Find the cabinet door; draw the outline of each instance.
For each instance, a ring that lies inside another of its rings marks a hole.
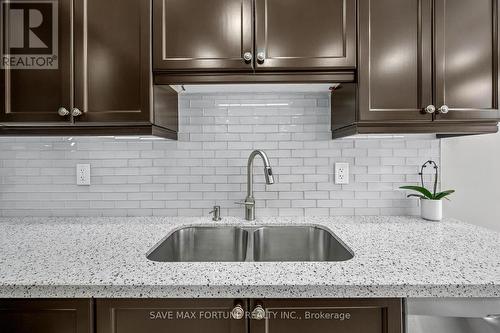
[[[72,74],[71,39],[72,11],[71,0],[61,0],[53,2],[27,1],[18,2],[1,1],[0,20],[2,37],[0,36],[2,43],[0,50],[2,62],[0,66],[0,123],[20,122],[25,123],[57,123],[61,125],[65,122],[69,125],[70,116],[59,116],[58,111],[60,107],[70,111],[72,100]],[[10,62],[14,66],[5,66],[7,54]]]
[[[252,71],[251,59],[245,62],[244,54],[248,52],[253,56],[252,9],[252,0],[153,0],[154,6],[153,29],[154,69],[175,71],[180,70],[214,71],[215,72],[235,70]]]
[[[498,0],[466,0],[454,1],[436,0],[435,18],[435,96],[437,109],[446,104],[450,111],[446,114],[436,113],[436,120],[469,120],[496,119],[500,118],[499,105],[499,71]]]
[[[82,115],[75,117],[75,123],[107,123],[113,122],[124,123],[147,123],[150,119],[150,20],[150,8],[149,1],[139,0],[87,0],[75,2],[75,107],[82,111]]]
[[[359,121],[399,122],[418,121],[428,122],[432,120],[432,115],[423,113],[423,109],[428,105],[432,104],[432,81],[431,0],[359,0],[359,43],[358,47],[359,59]]]
[[[378,300],[334,299],[330,300],[326,299],[318,300],[283,299],[281,300],[273,300],[253,301],[252,309],[259,305],[266,311],[266,317],[261,320],[252,319],[250,327],[251,333],[304,333],[308,332],[323,333],[402,333],[402,311],[400,299]]]
[[[256,41],[256,70],[283,70],[287,69],[300,70],[323,70],[339,68],[355,68],[356,64],[356,0],[256,0],[255,19]]]
[[[2,332],[13,333],[92,333],[93,329],[93,325],[92,304],[91,300],[46,300],[18,299],[16,300],[0,300],[0,327]]]
[[[146,299],[110,300],[97,300],[97,333],[140,333],[163,332],[188,333],[246,333],[246,319],[232,319],[231,312],[238,305],[246,312],[246,301],[226,299],[168,299],[156,300]]]

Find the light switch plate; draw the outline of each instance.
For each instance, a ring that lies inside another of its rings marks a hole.
[[[335,163],[335,184],[341,185],[344,184],[349,184],[349,163]]]
[[[76,169],[77,185],[90,185],[90,164],[77,164]]]

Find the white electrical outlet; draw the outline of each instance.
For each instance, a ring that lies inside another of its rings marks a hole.
[[[78,185],[90,185],[90,164],[77,164],[76,168],[77,184]]]
[[[342,184],[349,184],[349,163],[335,163],[335,184],[341,185]]]

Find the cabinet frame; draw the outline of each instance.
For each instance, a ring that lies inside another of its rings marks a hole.
[[[79,126],[94,126],[99,125],[108,126],[114,124],[124,124],[143,125],[148,124],[151,117],[150,100],[151,90],[150,55],[151,57],[150,46],[151,33],[150,24],[150,15],[151,10],[150,1],[140,1],[139,5],[140,9],[139,17],[140,25],[140,70],[141,74],[140,81],[140,110],[99,110],[95,112],[89,110],[87,100],[88,100],[87,57],[88,22],[87,7],[89,1],[100,1],[98,0],[83,0],[81,1],[75,1],[74,20],[74,60],[75,64],[74,87],[74,108],[77,108],[84,113],[78,117],[73,117],[74,123]]]
[[[499,0],[492,0],[492,6],[491,10],[492,18],[492,57],[493,61],[492,66],[493,71],[492,76],[492,90],[497,92],[492,97],[492,108],[483,109],[473,108],[455,108],[450,106],[448,114],[443,114],[436,112],[433,119],[440,122],[453,121],[482,120],[500,120],[500,89],[499,85],[500,79],[500,74],[499,69],[500,65],[499,20],[500,15]],[[446,34],[445,21],[446,13],[445,2],[451,0],[434,0],[435,7],[433,20],[434,30],[433,40],[434,42],[433,66],[434,70],[433,74],[434,88],[434,104],[437,109],[443,105],[446,105],[445,94],[446,85],[445,78],[445,58],[446,50],[445,46]]]
[[[358,49],[358,86],[359,106],[358,121],[407,122],[405,121],[418,122],[432,122],[432,115],[423,113],[423,110],[427,105],[432,104],[432,45],[431,36],[432,14],[432,5],[431,0],[415,0],[418,4],[418,13],[414,13],[418,16],[417,38],[418,50],[417,63],[418,61],[418,80],[417,84],[418,108],[396,109],[377,109],[372,107],[371,102],[372,95],[371,84],[371,70],[370,66],[371,56],[371,24],[372,20],[370,11],[372,3],[376,3],[378,0],[359,0],[358,19],[358,34],[359,38]]]
[[[253,41],[254,39],[253,24],[253,0],[239,0],[241,3],[241,23],[242,25],[241,36],[242,34],[240,56],[236,58],[168,58],[166,55],[165,34],[166,30],[165,23],[166,18],[165,13],[168,0],[153,0],[153,69],[156,71],[169,71],[174,72],[178,71],[185,72],[225,72],[230,71],[253,72],[253,61],[245,62],[243,56],[245,52],[251,52],[254,57]]]
[[[255,0],[255,16],[254,20],[255,40],[255,56],[260,52],[264,52],[266,58],[261,64],[254,56],[255,69],[258,71],[289,70],[305,70],[310,71],[344,69],[356,69],[356,0],[342,0],[342,41],[343,55],[335,57],[294,57],[290,56],[282,57],[270,57],[268,53],[269,46],[268,41],[268,35],[269,31],[268,24],[268,11],[267,7],[272,0]],[[291,35],[295,32],[290,31]]]
[[[0,124],[5,123],[12,124],[16,123],[20,125],[41,124],[47,125],[68,126],[72,125],[71,116],[60,116],[57,108],[63,107],[70,111],[73,106],[73,69],[74,65],[73,54],[74,51],[72,31],[74,23],[73,11],[74,7],[74,0],[62,0],[57,2],[59,5],[58,9],[59,17],[58,21],[61,28],[63,24],[70,24],[64,29],[62,28],[58,29],[59,49],[59,59],[67,58],[65,72],[62,72],[60,79],[63,81],[61,85],[62,90],[61,94],[64,101],[60,101],[60,105],[55,109],[45,112],[34,112],[31,110],[23,110],[17,111],[12,109],[10,93],[12,89],[11,84],[12,71],[23,71],[23,73],[30,73],[31,69],[0,69],[0,89],[3,90],[0,97],[5,97],[0,108]],[[63,63],[60,59],[59,64],[59,70],[63,71]],[[40,71],[52,71],[52,69],[37,70]],[[65,41],[66,48],[62,45],[61,41]],[[2,15],[7,15],[1,10]],[[67,16],[60,13],[67,13]]]

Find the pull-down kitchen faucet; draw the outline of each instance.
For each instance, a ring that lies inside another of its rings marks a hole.
[[[239,202],[237,203],[245,205],[245,219],[249,221],[255,220],[255,200],[253,196],[253,160],[258,154],[262,159],[264,163],[264,173],[266,181],[268,185],[274,184],[274,179],[272,170],[270,165],[269,160],[265,152],[261,150],[254,150],[250,155],[248,159],[247,168],[247,195],[244,202]]]

